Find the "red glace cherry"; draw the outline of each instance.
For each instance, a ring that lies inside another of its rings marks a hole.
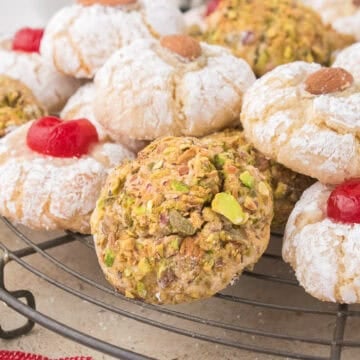
[[[40,46],[41,41],[45,30],[41,29],[24,28],[17,31],[13,40],[12,47],[13,51],[33,52],[39,52]]]
[[[99,141],[98,135],[95,127],[88,120],[84,119],[73,120],[67,121],[63,121],[55,117],[44,117],[34,122],[29,129],[27,136],[27,144],[30,149],[39,153],[50,156],[63,158],[80,157],[88,153],[90,146]]]
[[[350,180],[336,187],[331,194],[328,200],[327,209],[327,216],[336,222],[342,223],[346,223],[351,224],[360,223],[360,179],[353,179],[355,180]]]
[[[220,3],[221,0],[210,0],[207,5],[207,7],[205,15],[206,17],[212,14],[217,8]]]

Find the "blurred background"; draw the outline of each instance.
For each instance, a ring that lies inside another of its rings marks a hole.
[[[10,1],[0,0],[0,33],[11,33],[23,26],[40,27],[45,25],[47,21],[56,10],[59,9],[65,5],[73,3],[73,0],[12,0]]]

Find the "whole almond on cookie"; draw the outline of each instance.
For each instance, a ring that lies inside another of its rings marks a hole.
[[[319,95],[332,93],[336,92],[343,91],[348,88],[353,84],[354,80],[353,76],[348,72],[341,68],[322,68],[308,77],[305,82],[305,90],[310,93],[314,95]]]
[[[85,6],[90,6],[96,4],[107,6],[127,5],[130,4],[134,3],[138,0],[77,0],[78,3]]]
[[[189,36],[183,35],[169,35],[162,38],[160,42],[163,47],[189,60],[193,60],[201,56],[202,50],[199,42],[193,38]]]

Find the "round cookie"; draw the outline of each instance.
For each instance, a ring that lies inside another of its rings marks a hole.
[[[35,97],[29,88],[19,81],[4,75],[0,75],[0,137],[4,136],[15,128],[27,122],[41,117],[47,114],[45,110]]]
[[[61,118],[67,120],[84,118],[89,120],[96,128],[100,139],[103,140],[112,139],[112,134],[107,132],[97,120],[93,109],[93,105],[95,101],[96,95],[95,87],[94,83],[90,82],[79,88],[77,92],[70,98],[62,111],[60,115]],[[133,140],[126,135],[117,139],[119,143],[127,147],[132,151],[137,152],[146,146],[146,143],[142,141]]]
[[[92,231],[100,264],[109,282],[128,297],[139,298],[151,303],[172,304],[188,302],[209,297],[223,289],[247,267],[256,264],[268,245],[273,210],[271,190],[263,175],[247,162],[248,156],[245,151],[241,157],[238,152],[230,150],[220,153],[225,161],[218,163],[215,158],[219,154],[205,147],[196,138],[166,137],[156,141],[140,152],[136,160],[122,165],[111,172],[104,187],[91,220]],[[240,180],[241,174],[251,181],[251,187],[243,184]]]
[[[41,47],[41,53],[48,61],[52,62],[59,71],[77,78],[93,78],[97,71],[116,50],[125,46],[137,39],[151,38],[162,35],[185,32],[185,27],[182,15],[173,1],[165,0],[137,0],[125,3],[120,0],[112,2],[114,6],[101,5],[101,1],[92,1],[93,5],[82,5],[81,3],[63,8],[52,18],[46,28]]]
[[[222,0],[217,8],[208,19],[208,28],[203,37],[207,42],[228,47],[238,56],[245,59],[251,66],[257,76],[261,76],[279,65],[299,60],[311,62],[316,62],[326,65],[330,64],[332,51],[345,47],[354,41],[353,37],[338,34],[327,26],[323,24],[319,15],[311,9],[303,5],[299,1],[287,0]]]
[[[297,172],[316,178],[324,183],[337,184],[347,179],[360,176],[359,142],[358,137],[360,122],[360,84],[355,82],[351,74],[340,68],[324,68],[314,63],[297,62],[280,66],[267,74],[256,82],[245,95],[241,118],[247,138],[266,156]]]
[[[236,124],[241,110],[243,94],[256,79],[246,61],[234,57],[227,49],[198,42],[190,37],[174,35],[162,38],[160,42],[153,40],[142,40],[116,52],[98,73],[95,79],[97,94],[95,105],[95,112],[99,122],[116,138],[126,135],[137,140],[152,140],[162,136],[170,135],[203,136]]]
[[[340,52],[337,56],[333,65],[333,67],[340,67],[346,70],[352,74],[356,82],[360,82],[360,42],[346,48]]]
[[[268,159],[254,148],[246,139],[243,131],[233,130],[226,131],[213,134],[201,139],[202,143],[209,147],[214,151],[222,152],[224,148],[236,151],[240,154],[246,152],[253,158],[248,162],[261,171],[267,179],[273,191],[274,199],[274,214],[271,229],[274,232],[282,233],[288,220],[289,216],[298,200],[299,200],[303,192],[313,184],[315,180],[309,177],[296,173],[276,162]],[[223,147],[216,146],[219,142],[223,144]]]
[[[123,160],[134,156],[123,146],[106,142],[101,142],[93,146],[87,154],[80,157],[62,158],[41,154],[30,149],[27,143],[28,134],[34,123],[30,122],[19,128],[0,140],[0,214],[15,222],[36,230],[68,230],[86,234],[90,233],[89,221],[101,188],[105,181],[108,171],[119,164]]]
[[[303,3],[311,7],[319,13],[323,20],[327,24],[331,24],[336,31],[342,33],[354,36],[358,40],[360,40],[360,2],[357,0],[302,0]]]
[[[328,217],[328,201],[334,187],[317,183],[306,191],[290,216],[285,233],[282,253],[284,260],[292,266],[300,283],[309,294],[323,301],[327,301],[351,304],[360,302],[360,223],[339,223]],[[353,204],[354,199],[350,199]]]
[[[4,74],[13,78],[19,80],[29,87],[37,98],[50,113],[56,113],[61,110],[67,100],[77,89],[80,85],[79,81],[66,76],[60,73],[52,66],[36,51],[28,52],[17,50],[12,50],[12,45],[14,41],[14,37],[10,37],[0,43],[0,74]],[[31,33],[31,29],[24,29]]]

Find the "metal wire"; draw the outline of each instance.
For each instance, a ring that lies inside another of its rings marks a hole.
[[[5,219],[1,220],[27,245],[22,249],[11,252],[0,242],[0,247],[6,255],[7,262],[12,261],[54,286],[76,297],[86,301],[105,310],[151,326],[177,334],[234,348],[266,354],[298,359],[316,360],[323,359],[340,360],[343,347],[358,348],[360,353],[360,341],[346,341],[344,337],[346,326],[346,320],[350,317],[356,318],[360,316],[360,311],[343,305],[331,308],[327,305],[322,307],[312,308],[303,306],[285,305],[225,294],[217,294],[214,301],[224,301],[230,304],[247,306],[255,313],[256,309],[267,309],[281,314],[288,313],[302,313],[310,316],[331,317],[335,320],[333,336],[329,338],[293,335],[288,334],[285,328],[283,332],[266,331],[260,328],[253,328],[211,319],[185,312],[163,307],[146,304],[139,301],[127,298],[108,287],[71,268],[70,264],[65,264],[49,254],[47,250],[77,241],[92,249],[93,247],[91,238],[69,233],[59,237],[39,243],[35,242],[18,228]],[[24,304],[4,289],[0,289],[0,299],[11,307],[31,320],[60,334],[110,355],[127,359],[145,359],[147,358],[122,348],[88,336],[79,330],[70,328]],[[24,258],[30,255],[37,255],[49,262],[62,272],[85,283],[88,287],[119,300],[116,305],[110,304],[103,300],[103,295],[100,300],[85,289],[79,290],[51,277],[46,273],[29,264]],[[296,280],[277,275],[260,272],[247,272],[243,275],[256,281],[265,282],[274,282],[281,286],[298,287]],[[289,342],[293,342],[319,346],[328,348],[329,356],[325,357],[321,355],[317,356],[288,350],[286,346]],[[273,339],[279,342],[278,348],[274,349],[266,345],[248,344],[244,340],[238,341],[236,335],[255,336],[265,339]],[[183,325],[172,325],[170,321],[153,320],[152,316],[137,313],[139,309],[145,309],[154,314],[158,313],[172,319],[185,321]],[[219,329],[228,331],[227,336],[214,336],[207,333],[209,329],[215,330]],[[281,256],[270,253],[263,258],[280,263]],[[198,331],[191,331],[187,329],[188,324],[195,324]],[[134,307],[134,310],[127,310],[126,303]]]

